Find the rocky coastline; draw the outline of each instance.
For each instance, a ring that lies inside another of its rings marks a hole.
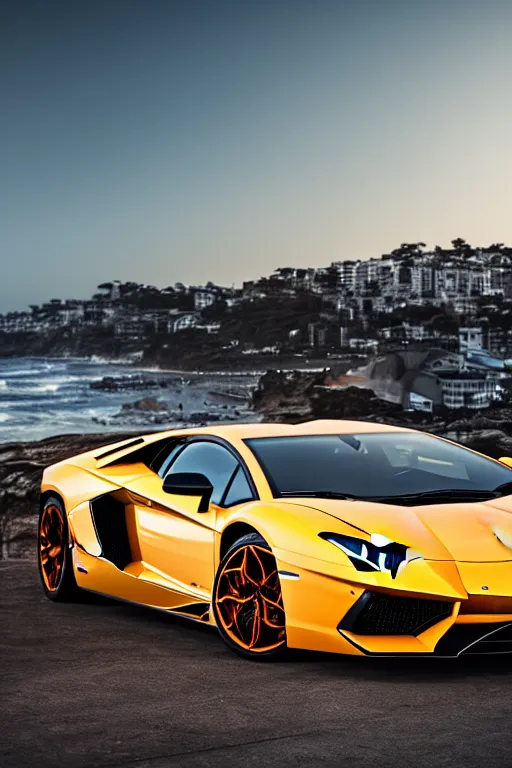
[[[115,415],[100,417],[96,416],[91,419],[100,426],[142,427],[156,425],[168,428],[187,426],[203,426],[209,423],[237,421],[248,416],[249,396],[251,379],[237,388],[227,381],[223,384],[212,383],[213,390],[203,385],[203,396],[200,401],[196,398],[192,407],[187,408],[181,400],[180,395],[185,395],[188,387],[193,386],[191,381],[182,376],[173,379],[165,378],[152,378],[145,375],[135,376],[107,376],[90,384],[90,388],[108,393],[129,392],[139,392],[143,395],[137,400],[123,403],[119,411]],[[195,384],[200,386],[204,383],[196,380]],[[160,391],[154,395],[147,392]]]
[[[133,432],[123,434],[119,433],[78,435],[63,435],[39,441],[0,444],[0,514],[0,550],[2,559],[24,557],[35,557],[35,541],[37,533],[37,521],[41,478],[45,467],[77,454],[133,436]]]

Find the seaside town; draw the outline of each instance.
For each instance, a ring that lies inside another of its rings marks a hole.
[[[131,282],[104,282],[90,300],[55,299],[27,310],[0,315],[0,355],[39,354],[83,355],[99,354],[107,358],[125,357],[135,362],[200,368],[256,366],[279,368],[283,360],[297,369],[313,359],[342,372],[334,384],[370,386],[380,398],[401,404],[407,410],[433,411],[440,406],[482,408],[503,397],[512,364],[512,248],[500,243],[475,248],[459,237],[447,248],[430,249],[422,242],[405,244],[375,259],[337,261],[324,268],[280,268],[268,277],[246,282],[239,288],[214,285],[187,286],[181,283],[161,289]]]

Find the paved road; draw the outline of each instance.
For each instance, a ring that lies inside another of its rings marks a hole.
[[[380,768],[403,766],[512,766],[512,660],[474,658],[456,662],[441,660],[396,661],[359,659],[303,654],[288,662],[271,665],[243,661],[226,650],[214,631],[148,610],[104,600],[78,605],[52,605],[42,594],[34,565],[27,563],[0,564],[0,766],[99,768],[130,766],[134,768],[276,766],[374,766]]]

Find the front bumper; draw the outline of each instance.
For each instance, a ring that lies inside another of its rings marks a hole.
[[[372,656],[420,656],[455,657],[468,653],[512,653],[512,563],[471,564],[471,568],[453,563],[433,564],[430,580],[426,560],[421,566],[421,577],[418,563],[416,575],[411,563],[408,579],[395,580],[393,585],[379,578],[385,574],[369,575],[345,568],[326,574],[311,570],[303,563],[281,553],[278,559],[286,618],[288,647],[345,654]],[[468,592],[478,584],[489,588],[477,595]],[[466,588],[468,570],[472,575]]]

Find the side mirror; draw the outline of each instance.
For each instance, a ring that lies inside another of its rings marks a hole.
[[[200,502],[198,512],[207,512],[209,507],[210,500],[213,490],[212,484],[204,474],[189,472],[181,472],[171,473],[165,475],[162,488],[165,493],[172,494],[200,497]]]
[[[512,458],[510,457],[500,457],[499,461],[507,466],[507,467],[512,468]]]

